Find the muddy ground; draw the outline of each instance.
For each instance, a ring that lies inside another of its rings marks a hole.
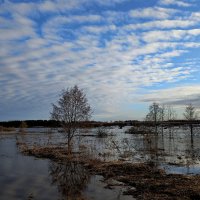
[[[107,187],[112,189],[113,184],[120,184],[128,186],[126,191],[124,191],[124,195],[131,195],[135,198],[141,200],[183,200],[188,200],[190,199],[195,200],[200,199],[200,175],[190,175],[170,174],[166,174],[164,170],[159,169],[155,167],[153,163],[128,163],[120,161],[113,162],[103,162],[98,159],[92,159],[88,158],[80,152],[69,155],[66,154],[66,150],[62,147],[51,146],[49,147],[42,147],[34,146],[30,147],[23,143],[19,143],[18,145],[22,153],[40,158],[47,158],[55,161],[56,162],[63,162],[67,159],[69,159],[73,162],[81,163],[88,169],[91,174],[97,174],[102,175],[107,183]],[[117,182],[113,182],[106,181],[111,179]]]

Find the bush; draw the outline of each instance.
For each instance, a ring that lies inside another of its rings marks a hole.
[[[19,132],[21,133],[25,133],[26,131],[27,126],[28,127],[26,122],[22,121],[19,128]]]
[[[107,137],[109,133],[108,132],[105,127],[99,127],[97,130],[97,136],[98,138],[102,138]]]
[[[152,133],[152,130],[148,127],[140,126],[142,127],[132,127],[126,131],[125,132],[125,133],[130,134],[147,134]]]

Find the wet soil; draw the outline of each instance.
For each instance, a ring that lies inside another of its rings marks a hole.
[[[200,176],[196,175],[197,176],[190,176],[174,174],[167,174],[162,170],[158,169],[149,163],[138,164],[124,163],[109,163],[103,164],[100,169],[102,175],[106,178],[112,178],[116,180],[124,183],[130,187],[124,194],[131,195],[137,199],[162,199],[166,200],[170,199],[200,199]]]
[[[80,152],[75,152],[70,155],[66,154],[66,149],[62,147],[52,146],[41,147],[35,146],[30,147],[24,143],[19,143],[18,145],[22,153],[40,158],[47,158],[53,160],[57,162],[62,162],[66,160],[66,159],[70,159],[74,162],[82,163],[90,172],[91,174],[95,174],[102,175],[107,183],[108,188],[114,185],[118,185],[122,184],[127,186],[124,195],[132,195],[134,198],[144,200],[150,199],[155,200],[188,200],[190,199],[195,200],[200,199],[200,175],[193,175],[193,176],[177,174],[168,174],[163,170],[159,169],[152,163],[128,163],[120,161],[103,162],[98,159],[94,159],[88,158]],[[116,180],[111,183],[107,180]]]

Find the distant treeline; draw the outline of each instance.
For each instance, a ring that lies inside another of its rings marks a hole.
[[[54,120],[29,120],[21,121],[18,120],[14,121],[6,121],[0,122],[0,126],[7,127],[13,127],[17,128],[20,127],[21,123],[24,122],[26,123],[28,127],[59,127],[59,122],[58,122]]]
[[[147,126],[153,126],[157,125],[160,126],[158,125],[165,126],[180,126],[193,124],[194,125],[200,125],[200,120],[171,120],[167,121],[158,121],[157,120],[156,125],[154,121],[139,121],[135,123],[136,127],[137,125],[140,126],[142,125]]]
[[[126,121],[122,121],[106,122],[95,121],[83,122],[80,123],[80,127],[90,127],[109,126],[117,126],[121,127],[126,126],[154,126],[155,124],[154,122],[148,121],[147,121],[127,120]],[[60,122],[53,120],[26,120],[22,122],[24,122],[26,123],[28,127],[60,127]],[[189,121],[187,120],[172,120],[170,121],[157,122],[156,124],[158,125],[169,126],[178,126],[192,124],[200,125],[200,120]],[[0,122],[0,126],[7,127],[13,127],[17,128],[21,126],[22,121],[18,120],[14,121],[6,121]]]
[[[26,123],[28,127],[60,127],[60,123],[59,121],[51,120],[26,120],[22,121],[18,120],[14,120],[16,121],[4,121],[0,122],[0,126],[7,127],[13,127],[17,128],[20,127],[21,123],[24,122]],[[82,122],[80,123],[80,127],[91,127],[108,126],[119,126],[134,125],[139,122],[135,120],[130,120],[128,121],[122,121],[108,122],[92,121]]]

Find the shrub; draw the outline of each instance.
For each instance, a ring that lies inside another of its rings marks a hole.
[[[102,138],[107,137],[109,133],[108,132],[105,127],[99,127],[97,130],[97,136],[98,138]]]

